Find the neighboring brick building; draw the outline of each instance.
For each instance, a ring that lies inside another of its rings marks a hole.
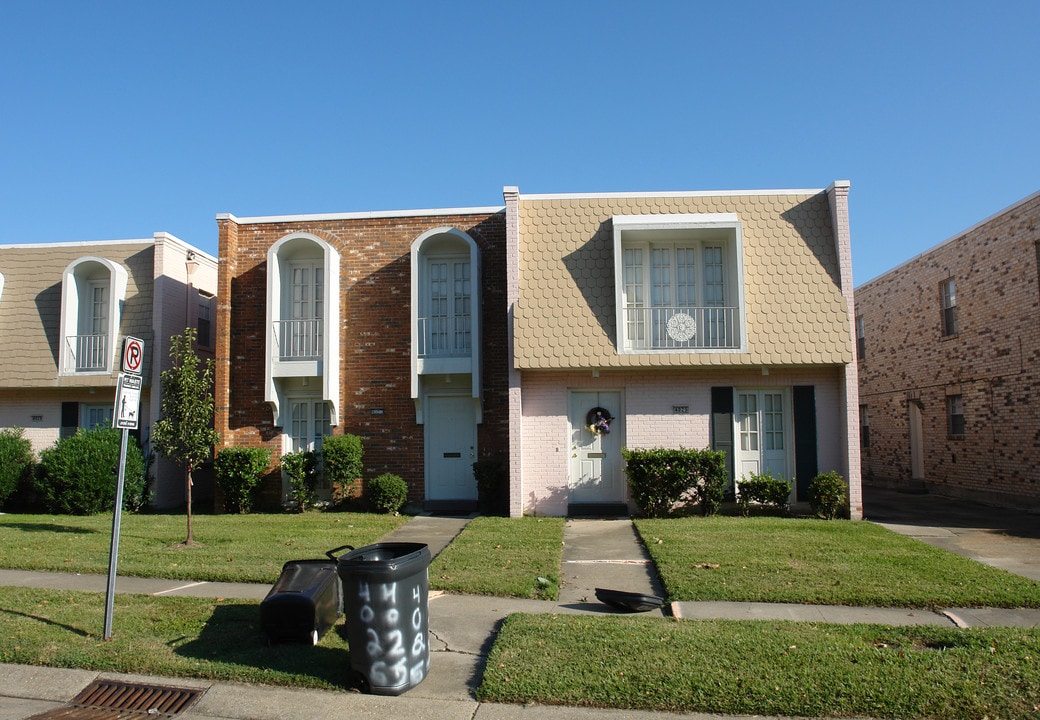
[[[217,260],[167,233],[156,233],[152,239],[112,241],[0,245],[0,382],[0,427],[22,427],[37,453],[64,436],[100,423],[111,427],[123,338],[129,335],[145,341],[140,427],[137,432],[147,452],[151,426],[161,415],[160,372],[169,366],[170,337],[190,326],[200,328],[199,355],[212,357],[212,299],[216,288]],[[184,504],[183,470],[161,458],[152,467],[153,503],[161,508]]]
[[[1040,250],[1040,193],[1036,193],[856,289],[856,302],[863,473],[866,482],[911,490],[924,490],[996,505],[1040,507],[1040,370],[1040,287],[1038,283],[1038,254]]]
[[[510,400],[511,514],[563,514],[632,510],[620,448],[709,447],[727,451],[731,480],[765,470],[795,481],[791,499],[805,501],[807,485],[818,472],[834,470],[847,478],[851,518],[862,517],[858,447],[857,383],[853,349],[851,258],[846,181],[823,190],[525,195],[506,187],[510,300],[514,321]],[[597,411],[612,418],[607,435],[589,431]]]
[[[373,213],[247,218],[218,215],[220,264],[215,425],[224,446],[267,447],[273,451],[272,469],[285,452],[319,447],[324,435],[351,433],[363,438],[365,480],[387,471],[403,477],[410,487],[409,500],[429,506],[476,506],[477,496],[472,464],[479,457],[507,458],[508,428],[505,257],[505,227],[502,207]],[[278,472],[270,472],[261,503],[270,508],[286,501],[289,486]]]

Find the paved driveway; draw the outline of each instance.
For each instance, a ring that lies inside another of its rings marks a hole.
[[[900,533],[976,560],[1040,582],[1040,514],[1013,509],[988,507],[971,501],[951,499],[931,493],[912,494],[864,485],[864,518]]]

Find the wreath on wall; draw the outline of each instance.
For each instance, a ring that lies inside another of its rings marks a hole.
[[[593,407],[586,415],[586,428],[595,435],[602,435],[609,434],[610,430],[610,422],[614,419],[611,415],[609,411],[601,407]]]

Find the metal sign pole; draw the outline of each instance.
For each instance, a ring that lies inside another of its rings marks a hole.
[[[123,498],[125,478],[125,465],[129,430],[124,428],[122,432],[112,529],[112,534],[106,594],[106,603],[103,638],[107,640],[111,639],[112,631],[116,575],[121,518],[121,511]]]

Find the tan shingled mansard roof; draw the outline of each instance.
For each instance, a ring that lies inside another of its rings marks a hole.
[[[657,196],[519,196],[519,296],[515,309],[515,361],[518,369],[732,366],[800,366],[845,364],[853,360],[846,304],[841,292],[839,267],[826,191],[793,194],[673,194]],[[616,347],[615,299],[612,215],[735,213],[742,223],[747,339],[747,353],[670,353],[618,354]]]

